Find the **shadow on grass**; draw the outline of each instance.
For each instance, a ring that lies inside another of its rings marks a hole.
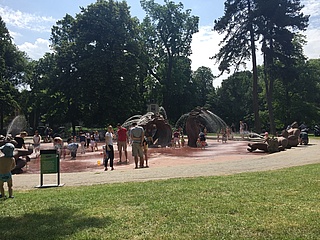
[[[27,213],[21,216],[15,217],[14,216],[6,217],[0,216],[0,223],[1,235],[0,239],[60,239],[67,236],[71,236],[82,230],[89,228],[101,228],[110,225],[113,220],[109,217],[105,217],[101,218],[97,217],[88,217],[79,213],[77,209],[61,208],[49,208],[43,212],[33,213]]]

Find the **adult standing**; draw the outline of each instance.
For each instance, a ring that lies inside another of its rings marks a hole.
[[[143,151],[144,132],[144,130],[141,126],[137,126],[137,122],[132,124],[133,128],[131,130],[132,148],[132,156],[134,157],[135,163],[135,167],[137,170],[138,166],[138,155],[140,159],[140,168],[144,168]]]
[[[125,158],[126,163],[128,163],[127,148],[127,144],[129,143],[129,139],[127,129],[123,127],[122,127],[120,123],[118,123],[117,126],[118,130],[117,131],[118,138],[117,139],[117,143],[119,154],[119,162],[121,165],[122,161],[122,151],[124,151]]]
[[[109,164],[112,171],[113,170],[114,170],[113,164],[114,160],[114,156],[113,141],[113,129],[111,125],[109,125],[107,129],[107,131],[105,135],[106,149],[107,158],[106,159],[104,162],[105,171],[109,170],[108,169],[107,167],[108,163],[108,160],[110,160]]]

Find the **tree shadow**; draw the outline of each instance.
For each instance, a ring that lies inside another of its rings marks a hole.
[[[89,228],[101,228],[109,225],[114,221],[109,217],[105,217],[101,218],[97,217],[88,217],[82,214],[76,209],[72,209],[64,207],[60,208],[50,208],[44,211],[46,212],[28,213],[18,217],[10,216],[0,216],[0,222],[1,234],[0,239],[21,239],[19,240],[28,239],[61,239],[62,237],[71,236],[77,232]]]

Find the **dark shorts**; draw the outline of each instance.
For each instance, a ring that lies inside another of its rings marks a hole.
[[[9,181],[12,177],[12,175],[10,171],[9,173],[1,174],[0,175],[0,181],[5,182]]]

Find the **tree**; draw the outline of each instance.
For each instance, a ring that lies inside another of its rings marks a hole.
[[[207,104],[212,111],[220,117],[230,126],[232,123],[236,125],[240,120],[244,121],[251,127],[254,122],[252,116],[252,103],[251,98],[252,86],[251,81],[252,77],[252,73],[249,71],[235,73],[222,82],[221,86],[216,89],[210,93]]]
[[[208,95],[213,89],[213,83],[214,77],[210,68],[206,67],[199,67],[194,73],[193,71],[192,78],[193,82],[196,89],[194,98],[196,99],[196,106],[205,106],[208,96]]]
[[[0,81],[0,130],[2,131],[4,127],[5,118],[8,117],[8,122],[10,117],[13,118],[15,113],[20,110],[19,97],[19,93],[17,89],[17,86],[24,83],[28,75],[26,73],[27,69],[28,59],[25,53],[18,50],[18,49],[12,42],[12,40],[8,30],[4,22],[0,16],[0,19]]]
[[[142,24],[142,28],[144,33],[143,38],[146,44],[146,48],[149,58],[147,63],[148,65],[148,73],[152,76],[154,81],[159,83],[161,87],[162,101],[160,102],[167,112],[173,119],[177,119],[183,112],[174,108],[172,103],[177,101],[178,97],[171,90],[179,80],[177,79],[173,79],[173,74],[178,68],[177,63],[180,62],[179,58],[184,57],[186,58],[190,56],[191,52],[191,47],[192,35],[198,31],[198,17],[191,16],[191,10],[187,10],[183,13],[183,3],[176,4],[171,1],[165,0],[165,5],[161,5],[152,0],[142,0],[141,3],[142,7],[146,12],[146,16]],[[191,76],[189,76],[189,79],[184,79],[184,81],[189,81]],[[190,69],[189,65],[186,69]]]
[[[235,70],[237,71],[240,65],[244,65],[246,60],[251,58],[252,64],[253,78],[252,85],[252,97],[253,105],[255,130],[260,133],[261,129],[261,124],[259,115],[258,92],[258,80],[256,54],[256,38],[253,9],[255,8],[255,1],[251,0],[227,0],[225,3],[225,11],[224,16],[215,21],[214,30],[219,32],[221,34],[225,33],[225,37],[220,44],[222,46],[218,53],[213,58],[220,62],[219,67],[221,74],[225,71],[229,72],[231,66],[235,66]]]
[[[273,99],[275,79],[279,76],[275,75],[277,64],[285,64],[293,58],[296,52],[294,41],[297,31],[304,31],[308,25],[309,16],[304,16],[301,12],[303,6],[301,5],[299,0],[287,1],[274,0],[270,1],[256,0],[257,4],[256,16],[257,18],[257,33],[261,36],[262,50],[264,62],[264,77],[267,103],[268,107],[270,123],[270,129],[271,133],[276,134],[276,129],[273,108]]]
[[[255,41],[261,38],[261,42],[264,59],[264,77],[266,92],[266,96],[269,113],[271,133],[275,134],[276,129],[274,121],[274,115],[272,106],[273,96],[274,81],[276,77],[273,73],[275,72],[275,64],[277,61],[282,63],[293,56],[293,40],[297,30],[305,30],[308,22],[308,16],[304,16],[301,12],[302,7],[299,0],[286,1],[278,0],[272,0],[268,1],[262,0],[228,0],[225,4],[226,7],[225,16],[217,21],[214,28],[222,33],[226,31],[226,35],[223,41],[225,44],[215,57],[220,61],[220,70],[227,70],[232,65],[239,66],[250,54],[251,49],[252,59],[255,59]],[[257,71],[253,69],[254,82],[253,87],[255,120],[257,120],[257,111],[256,107],[258,98],[256,77]]]
[[[90,126],[97,125],[99,126],[126,120],[133,112],[141,112],[144,106],[143,95],[143,82],[145,70],[139,61],[141,50],[141,45],[139,41],[139,23],[137,19],[130,16],[129,9],[126,2],[97,0],[97,2],[81,9],[81,13],[77,14],[75,19],[68,15],[53,28],[51,38],[56,55],[58,72],[56,81],[58,89],[62,94],[62,100],[67,103],[68,109],[67,116],[73,127],[79,120]]]

